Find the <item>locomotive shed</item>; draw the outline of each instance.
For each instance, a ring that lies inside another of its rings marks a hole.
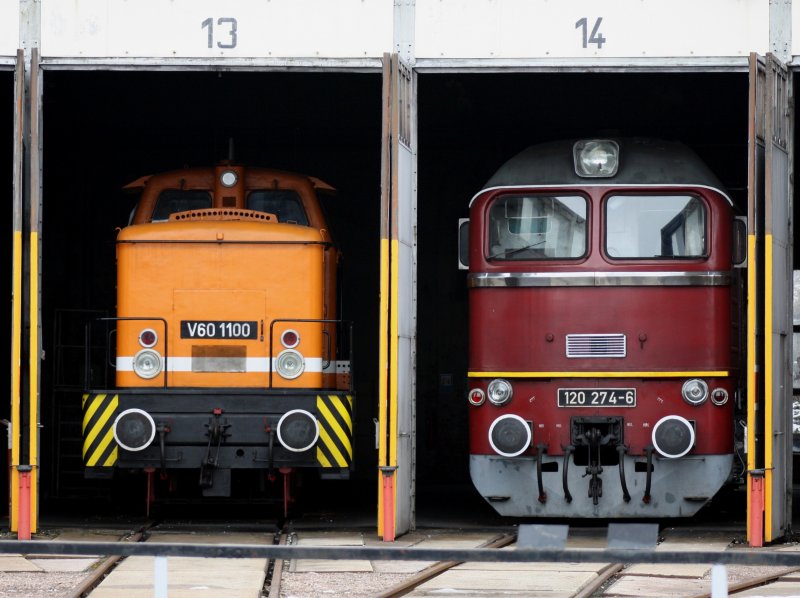
[[[121,189],[141,176],[187,166],[209,166],[231,157],[238,162],[304,173],[330,183],[339,193],[325,204],[333,233],[344,255],[343,318],[354,322],[355,468],[349,482],[308,480],[297,505],[310,511],[357,506],[373,514],[378,537],[389,540],[415,529],[417,510],[458,501],[488,510],[471,486],[468,467],[467,390],[468,309],[465,273],[457,271],[457,220],[467,217],[469,201],[502,163],[528,146],[556,139],[596,137],[652,137],[679,140],[695,151],[722,182],[739,212],[756,214],[764,242],[763,216],[775,226],[775,262],[758,261],[751,296],[764,306],[764,295],[774,298],[772,328],[765,342],[763,312],[756,313],[753,371],[769,371],[772,396],[760,387],[748,413],[755,430],[750,485],[736,494],[741,516],[745,497],[757,503],[764,474],[772,500],[761,528],[762,509],[750,506],[751,542],[756,546],[785,536],[792,528],[790,422],[791,351],[787,348],[792,262],[791,227],[777,217],[793,206],[789,176],[794,168],[795,128],[779,131],[775,138],[789,159],[786,177],[765,180],[764,112],[775,99],[765,77],[785,63],[791,97],[799,36],[790,33],[800,6],[743,1],[734,11],[720,0],[703,8],[654,0],[627,15],[611,3],[550,10],[544,2],[476,2],[471,11],[459,2],[280,3],[258,6],[154,1],[138,15],[122,0],[69,4],[25,1],[3,5],[12,26],[0,50],[0,93],[10,108],[5,122],[5,179],[19,218],[3,235],[14,276],[4,283],[16,311],[3,321],[12,343],[3,350],[12,367],[2,375],[13,396],[0,415],[14,424],[8,476],[0,481],[10,491],[9,528],[24,535],[37,532],[40,518],[78,508],[138,513],[147,495],[141,477],[119,475],[113,480],[86,480],[83,476],[80,397],[87,385],[84,366],[84,321],[115,312],[115,229],[126,225],[135,200]],[[233,485],[235,504],[255,502],[246,477]],[[650,34],[655,20],[686,35]],[[785,353],[767,364],[773,333]],[[723,12],[731,26],[709,27]]]

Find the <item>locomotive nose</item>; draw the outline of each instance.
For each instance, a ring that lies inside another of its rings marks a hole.
[[[302,452],[307,450],[314,446],[319,436],[319,426],[315,417],[307,411],[300,409],[296,409],[287,412],[280,418],[277,428],[277,433],[278,439],[282,446],[293,452]]]
[[[133,408],[124,411],[117,416],[113,425],[113,435],[118,445],[122,448],[129,451],[135,452],[143,450],[149,446],[155,437],[156,429],[155,423],[151,415],[140,409]]]
[[[531,427],[529,423],[520,416],[512,414],[507,414],[499,417],[491,424],[488,434],[490,443],[493,449],[499,454],[506,457],[514,457],[519,455],[527,449],[531,442],[532,438]]]
[[[652,441],[654,446],[659,453],[665,457],[670,458],[678,458],[687,454],[693,446],[695,441],[695,433],[694,428],[690,422],[681,416],[675,415],[670,415],[664,417],[657,422],[652,431]]]

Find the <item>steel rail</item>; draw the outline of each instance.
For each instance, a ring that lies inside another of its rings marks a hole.
[[[82,598],[90,593],[96,588],[109,572],[113,570],[124,557],[116,555],[112,555],[107,557],[98,564],[86,578],[75,588],[71,592],[67,598]],[[121,541],[138,543],[144,541],[146,532],[155,525],[151,522],[128,536],[121,538]]]
[[[607,581],[613,577],[623,569],[624,565],[617,563],[613,563],[608,565],[599,571],[594,579],[590,581],[576,592],[573,598],[589,598],[595,594]]]
[[[430,566],[386,591],[376,595],[375,598],[398,598],[410,592],[423,583],[440,575],[446,571],[463,563],[456,561],[441,561]],[[505,534],[495,537],[481,544],[478,548],[498,549],[508,545],[516,541],[516,535],[510,535]]]
[[[282,577],[283,573],[284,559],[271,559],[267,566],[267,573],[264,584],[264,590],[268,589],[267,598],[280,598]],[[281,533],[277,544],[284,546],[287,544],[287,533]]]

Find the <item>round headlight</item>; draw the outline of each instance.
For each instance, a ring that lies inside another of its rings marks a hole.
[[[708,386],[705,381],[698,379],[692,379],[685,382],[682,387],[681,393],[684,400],[693,405],[699,405],[705,402],[708,397]]]
[[[277,434],[279,442],[287,449],[293,452],[303,452],[313,447],[316,443],[319,436],[319,426],[315,417],[307,411],[299,409],[295,409],[287,412],[280,419],[277,426]]]
[[[147,379],[153,378],[160,374],[163,368],[161,355],[156,351],[152,349],[143,349],[136,354],[133,359],[132,364],[134,372],[142,378]]]
[[[117,416],[113,424],[113,432],[114,438],[119,446],[125,450],[135,452],[143,450],[151,444],[155,436],[156,430],[156,425],[151,415],[141,409],[133,408],[124,411]]]
[[[490,382],[487,388],[487,396],[489,401],[494,405],[499,406],[507,403],[511,400],[513,393],[511,384],[507,380],[501,379],[495,379]]]
[[[490,426],[488,434],[490,444],[493,450],[499,454],[506,457],[514,457],[519,455],[527,449],[531,442],[532,438],[532,434],[530,426],[522,417],[512,414],[507,414],[497,418]]]
[[[695,441],[695,432],[694,428],[689,421],[680,416],[674,415],[670,415],[659,420],[654,427],[652,433],[652,441],[654,446],[659,453],[665,457],[670,458],[678,458],[687,454],[693,446]]]
[[[226,171],[221,174],[220,181],[224,187],[233,187],[237,183],[238,179],[238,175],[233,171]]]
[[[141,346],[148,348],[153,347],[157,343],[158,339],[157,333],[152,329],[147,328],[141,331],[139,335],[139,342]]]
[[[276,370],[283,378],[292,379],[299,377],[303,373],[305,366],[303,356],[297,351],[293,349],[286,349],[279,354],[276,359]]]
[[[476,388],[469,391],[468,396],[468,400],[472,405],[477,406],[482,405],[485,401],[485,394],[483,390],[479,388]]]

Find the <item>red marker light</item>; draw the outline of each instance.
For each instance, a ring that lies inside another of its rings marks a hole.
[[[156,333],[151,329],[145,329],[140,333],[139,338],[139,343],[144,347],[153,347],[157,342],[158,338]]]
[[[281,343],[287,348],[292,348],[296,347],[299,343],[299,336],[297,332],[293,330],[287,330],[282,333],[281,339]]]

